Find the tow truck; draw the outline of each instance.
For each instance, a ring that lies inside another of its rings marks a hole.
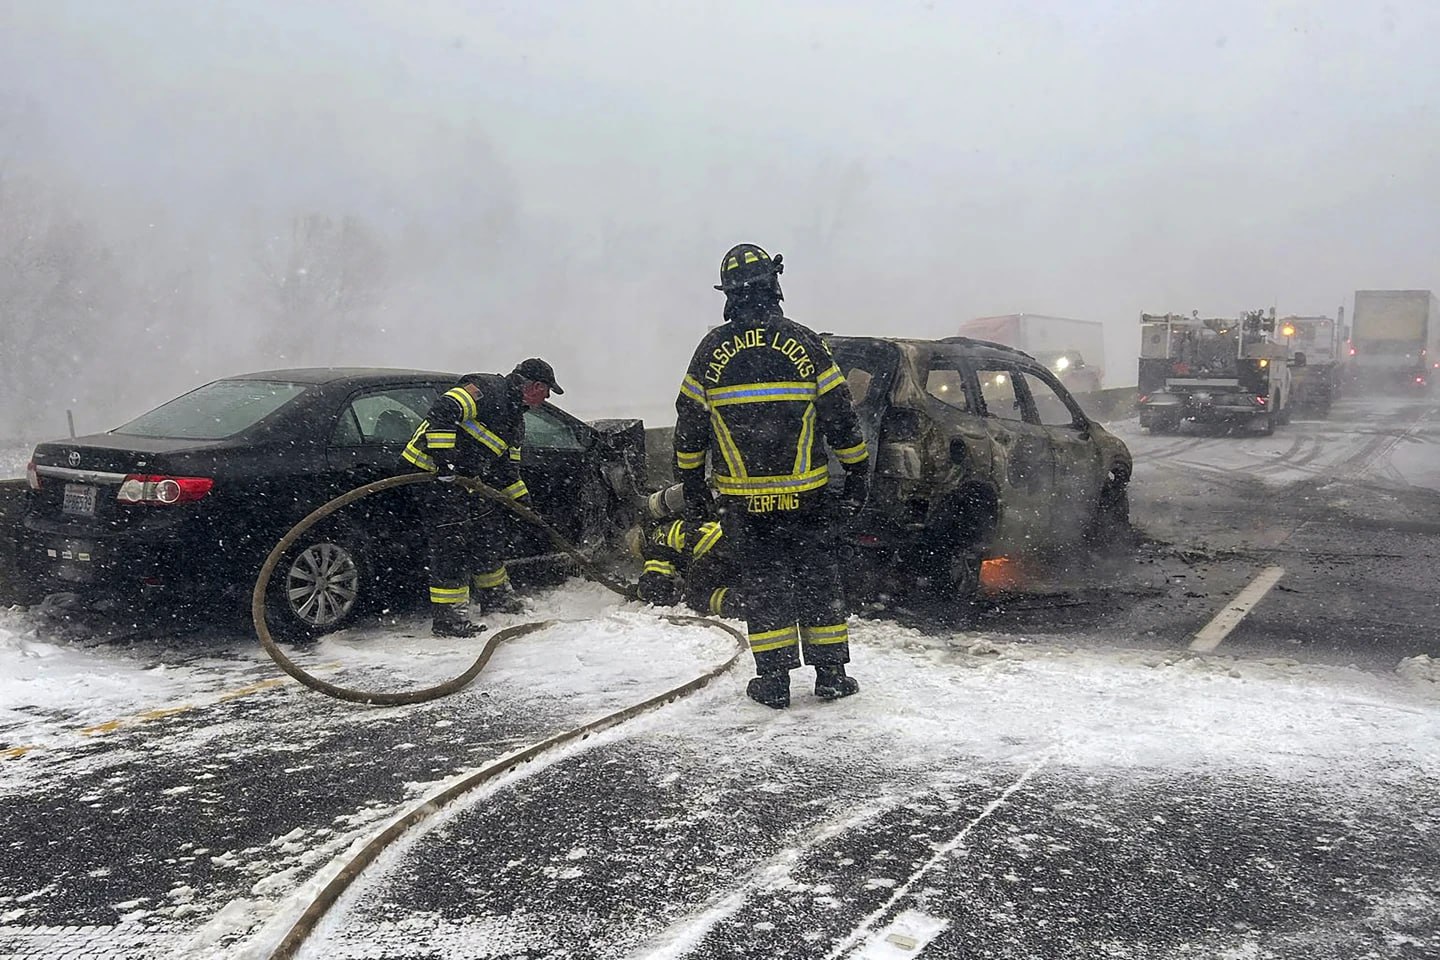
[[[1256,425],[1265,436],[1290,419],[1291,368],[1305,365],[1303,354],[1289,360],[1287,346],[1276,339],[1275,311],[1247,311],[1238,318],[1201,318],[1196,310],[1187,315],[1141,313],[1142,337],[1139,362],[1137,403],[1141,426],[1156,434],[1176,432],[1184,422]]]

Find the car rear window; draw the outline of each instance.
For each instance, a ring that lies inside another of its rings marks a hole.
[[[899,360],[899,352],[895,345],[887,342],[862,338],[834,338],[830,343],[835,362],[846,377],[853,404],[858,407],[865,404],[883,404],[892,386]]]
[[[146,437],[200,440],[216,440],[229,438],[253,426],[307,390],[311,385],[269,380],[222,380],[208,384],[168,402],[111,431],[115,434]]]

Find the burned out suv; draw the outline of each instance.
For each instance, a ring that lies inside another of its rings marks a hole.
[[[858,548],[870,552],[869,563],[854,564],[855,569],[894,570],[901,579],[947,595],[973,593],[982,561],[992,557],[1046,554],[1110,539],[1128,527],[1128,491],[1133,459],[1123,442],[1090,419],[1052,372],[1030,355],[998,343],[962,338],[931,340],[830,336],[826,338],[847,381],[871,451],[872,491],[869,506],[857,525]]]

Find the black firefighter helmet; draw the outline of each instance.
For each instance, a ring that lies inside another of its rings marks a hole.
[[[754,244],[742,243],[731,248],[722,259],[720,267],[720,283],[714,287],[728,295],[743,295],[747,293],[771,293],[778,299],[784,299],[777,277],[783,272],[783,255],[778,254],[773,258],[762,248]]]

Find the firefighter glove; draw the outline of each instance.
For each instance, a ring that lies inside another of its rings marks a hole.
[[[870,477],[868,471],[860,469],[847,472],[842,494],[842,513],[847,519],[855,516],[861,512],[868,501],[870,486]]]

